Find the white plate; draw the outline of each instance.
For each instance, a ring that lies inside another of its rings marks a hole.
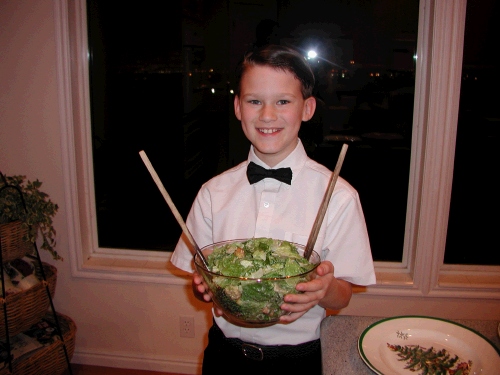
[[[422,316],[401,316],[381,320],[367,327],[360,336],[358,343],[358,350],[362,359],[372,371],[380,375],[415,375],[425,373],[422,369],[416,368],[412,371],[404,368],[410,363],[398,356],[402,351],[391,349],[388,345],[399,346],[401,350],[414,349],[417,345],[421,348],[430,349],[435,354],[444,348],[452,358],[458,355],[458,360],[450,369],[456,369],[457,364],[472,361],[469,375],[478,374],[490,375],[499,373],[500,365],[500,354],[491,342],[480,334],[462,325],[442,319]]]

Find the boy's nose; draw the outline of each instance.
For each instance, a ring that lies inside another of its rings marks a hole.
[[[277,116],[276,117],[276,112],[272,105],[263,105],[260,116],[260,121],[267,122],[273,121],[276,120]]]

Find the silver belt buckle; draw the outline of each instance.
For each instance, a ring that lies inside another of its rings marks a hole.
[[[242,345],[242,351],[245,356],[246,357],[254,360],[261,361],[263,360],[264,356],[264,354],[261,348],[255,345],[245,343],[243,344]]]

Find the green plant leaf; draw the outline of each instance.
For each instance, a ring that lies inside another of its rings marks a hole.
[[[58,205],[51,201],[48,194],[40,190],[42,184],[38,179],[34,181],[26,180],[26,176],[21,175],[7,176],[0,173],[0,194],[0,224],[8,223],[19,220],[23,223],[23,226],[28,228],[28,236],[22,240],[34,243],[40,234],[41,238],[41,249],[49,251],[55,260],[64,260],[55,250],[56,242],[55,238],[56,232],[53,226],[53,219],[59,209]]]

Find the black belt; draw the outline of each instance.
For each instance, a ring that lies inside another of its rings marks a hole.
[[[213,339],[223,345],[229,346],[242,352],[244,356],[252,360],[261,361],[265,359],[286,358],[295,358],[309,355],[321,349],[321,344],[319,339],[296,345],[283,345],[271,346],[248,343],[236,338],[227,338],[214,321],[213,327],[212,325],[210,339]]]

